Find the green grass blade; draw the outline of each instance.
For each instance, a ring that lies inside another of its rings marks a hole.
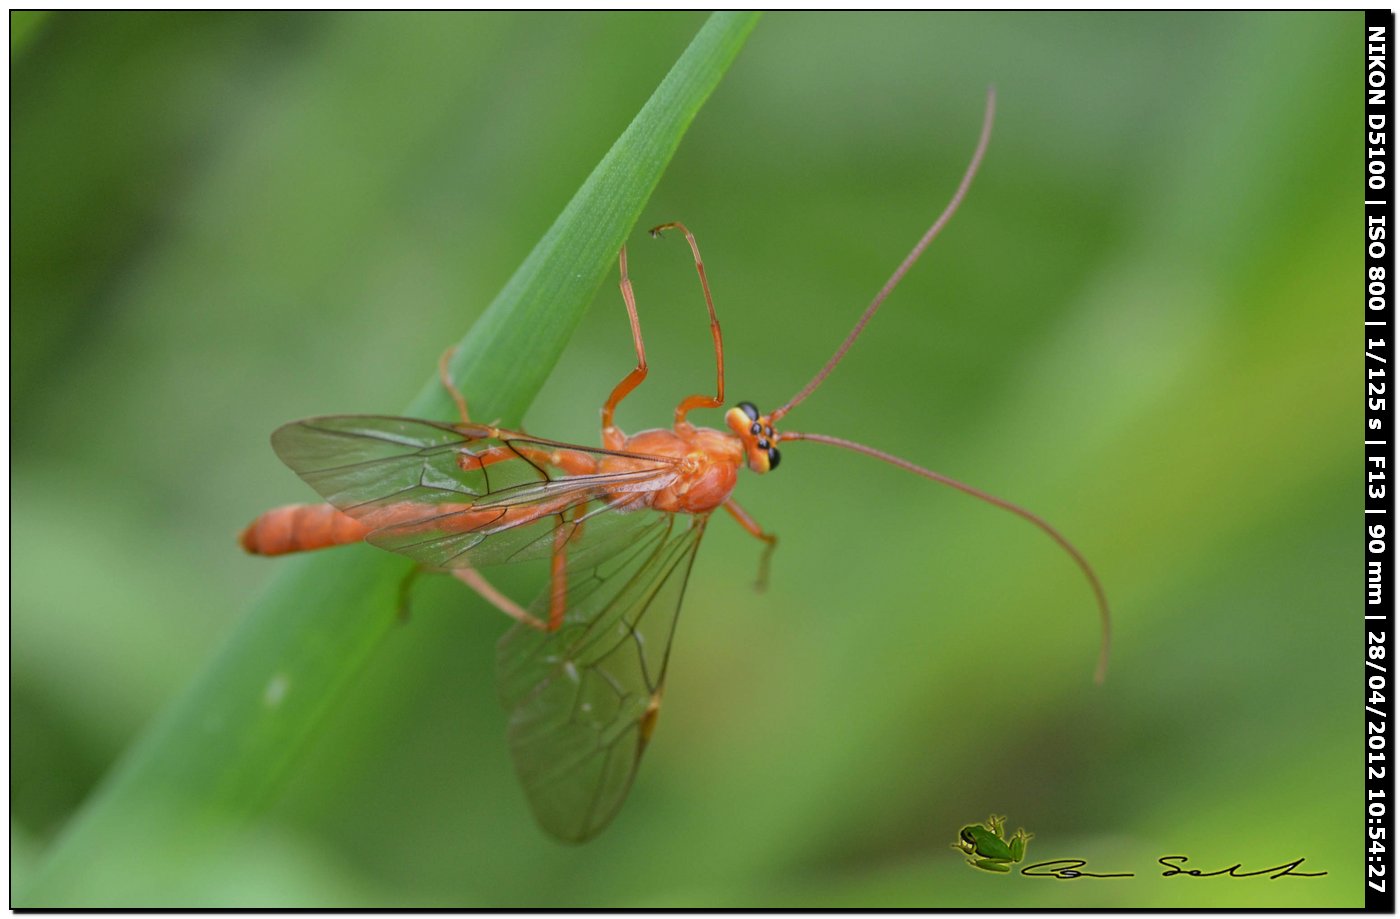
[[[240,830],[263,807],[349,681],[394,627],[398,585],[409,567],[404,560],[365,547],[282,561],[282,570],[208,668],[156,720],[99,786],[47,854],[17,906],[79,906],[182,905],[187,872],[236,848]],[[453,358],[454,377],[469,395],[476,417],[517,421],[537,393],[602,281],[692,119],[729,66],[757,19],[752,14],[716,14],[708,21],[661,84],[466,337]],[[410,405],[408,414],[452,417],[449,401],[434,379]]]

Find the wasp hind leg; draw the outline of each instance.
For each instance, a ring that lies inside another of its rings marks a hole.
[[[542,631],[547,630],[546,624],[532,615],[502,593],[474,568],[466,567],[451,569],[450,573],[502,612],[523,624]]]

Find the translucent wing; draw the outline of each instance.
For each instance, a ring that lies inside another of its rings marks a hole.
[[[563,840],[582,841],[596,834],[612,819],[625,798],[658,713],[671,640],[686,582],[707,517],[623,509],[640,493],[664,488],[678,476],[673,459],[577,446],[484,426],[447,424],[387,416],[328,416],[291,423],[273,433],[273,446],[280,458],[331,504],[372,528],[366,540],[434,567],[478,566],[565,554],[563,584],[551,583],[530,610],[543,622],[563,589],[563,625],[551,633],[519,624],[498,645],[498,681],[503,703],[510,713],[509,744],[517,770],[538,820]],[[624,457],[615,472],[568,473],[563,467],[597,469],[600,457]]]
[[[549,556],[554,543],[554,529],[577,515],[592,502],[624,503],[633,493],[660,489],[676,478],[672,459],[589,448],[477,425],[452,425],[393,416],[321,416],[291,423],[273,432],[272,444],[279,457],[333,506],[371,527],[367,542],[440,568],[487,565]],[[624,471],[568,475],[548,459],[559,450],[571,455],[576,466],[606,455],[629,458]]]
[[[670,646],[685,585],[708,517],[668,514],[646,510],[627,514],[586,514],[580,522],[590,535],[587,550],[571,555],[567,569],[568,601],[564,625],[553,633],[518,625],[499,641],[497,660],[499,689],[509,717],[508,740],[514,763],[537,819],[548,831],[565,840],[581,842],[597,834],[610,822],[626,797],[659,710]],[[534,612],[540,616],[549,604],[548,590],[536,603]],[[628,518],[641,518],[645,524],[637,531]]]

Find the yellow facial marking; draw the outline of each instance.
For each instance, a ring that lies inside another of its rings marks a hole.
[[[727,425],[742,442],[749,468],[756,473],[766,473],[776,466],[779,458],[775,445],[778,438],[772,427],[770,417],[760,414],[752,403],[743,402],[731,409],[725,415]]]

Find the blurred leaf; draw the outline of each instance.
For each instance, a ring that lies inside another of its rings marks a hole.
[[[11,44],[11,50],[12,60],[26,49],[38,33],[40,27],[49,16],[49,12],[41,10],[12,10],[10,14]]]

